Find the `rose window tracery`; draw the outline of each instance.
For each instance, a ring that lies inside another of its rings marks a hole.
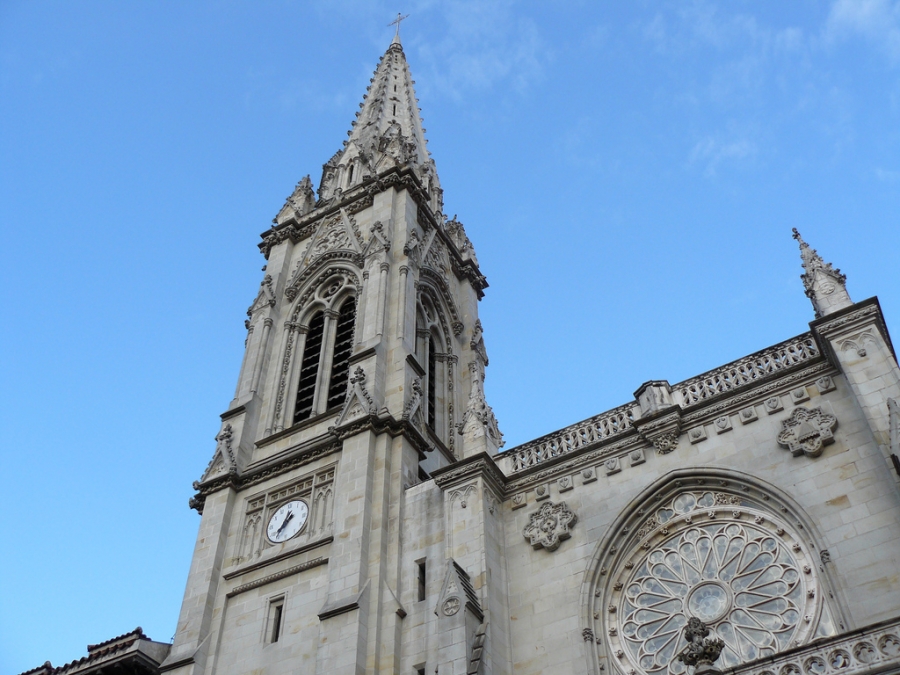
[[[689,616],[698,617],[724,645],[717,667],[731,668],[751,660],[775,654],[819,636],[835,634],[808,547],[794,529],[767,505],[743,495],[701,489],[680,491],[650,508],[631,527],[634,532],[608,552],[614,554],[612,570],[603,569],[605,592],[598,591],[594,619],[605,624],[595,629],[608,637],[609,653],[620,672],[683,675],[687,667],[674,657],[684,647],[682,633]]]

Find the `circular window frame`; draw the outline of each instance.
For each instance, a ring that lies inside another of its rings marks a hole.
[[[788,646],[809,642],[817,632],[827,603],[827,614],[836,628],[844,626],[843,610],[835,594],[829,570],[820,561],[819,536],[813,525],[794,501],[776,488],[741,472],[719,469],[681,469],[663,476],[642,492],[610,527],[607,534],[597,547],[587,570],[582,590],[583,630],[590,672],[598,674],[612,672],[628,675],[669,675],[669,668],[649,671],[641,669],[624,642],[621,611],[624,590],[636,566],[646,559],[657,546],[673,538],[677,533],[699,525],[724,521],[740,522],[766,532],[788,547],[802,573],[805,599],[799,623]],[[693,509],[688,512],[675,514],[664,524],[652,516],[684,492],[708,492],[725,496],[727,503]],[[702,584],[698,583],[684,594],[684,600]]]

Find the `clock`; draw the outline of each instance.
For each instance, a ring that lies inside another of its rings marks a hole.
[[[309,509],[307,503],[301,500],[295,500],[284,503],[271,515],[267,527],[267,536],[272,543],[281,543],[290,539],[300,532],[308,519]]]

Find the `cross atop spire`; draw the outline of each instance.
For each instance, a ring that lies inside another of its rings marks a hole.
[[[400,43],[400,38],[399,34],[401,22],[406,19],[409,18],[409,14],[405,15],[398,13],[397,17],[395,20],[388,24],[388,26],[396,25],[396,32],[392,43]]]
[[[842,274],[839,269],[833,267],[831,263],[826,263],[817,252],[804,241],[797,229],[792,228],[793,236],[799,243],[802,262],[802,266],[805,271],[801,276],[805,289],[806,295],[811,299],[817,318],[827,315],[853,304],[846,289],[846,275]]]

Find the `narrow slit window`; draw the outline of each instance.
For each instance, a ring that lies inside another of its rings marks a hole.
[[[421,602],[426,599],[426,560],[421,560],[417,562],[417,601]]]
[[[294,418],[295,423],[308,418],[312,412],[313,407],[324,328],[324,314],[320,312],[313,317],[309,325],[300,372]]]
[[[279,641],[282,630],[284,603],[284,597],[271,601],[269,606],[268,636],[268,643],[275,643]]]
[[[393,115],[396,115],[396,104],[393,104]]]
[[[348,186],[352,184],[354,171],[354,166],[352,163],[349,167],[347,184]]]
[[[436,415],[436,376],[437,360],[435,344],[433,337],[429,337],[428,348],[428,378],[427,423],[429,427],[433,430],[435,429]]]
[[[330,381],[327,404],[328,409],[341,404],[345,398],[349,373],[349,361],[352,349],[353,343],[356,303],[354,298],[348,298],[340,308],[336,328]]]

